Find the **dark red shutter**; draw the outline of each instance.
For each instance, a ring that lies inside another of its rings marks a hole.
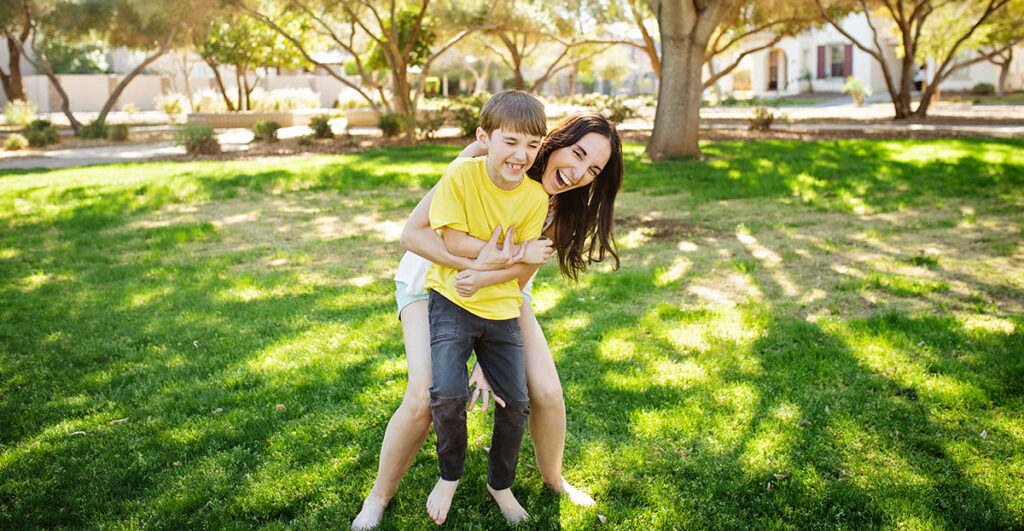
[[[817,46],[817,79],[825,79],[827,75],[825,68],[826,48],[825,46]]]
[[[852,44],[846,44],[844,50],[844,63],[843,67],[844,71],[844,75],[849,76],[853,76],[852,67],[852,58],[853,48]]]

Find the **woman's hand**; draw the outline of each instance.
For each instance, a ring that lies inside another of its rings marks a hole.
[[[494,394],[489,383],[483,373],[479,364],[476,364],[469,378],[469,386],[472,387],[475,383],[476,387],[473,391],[467,411],[471,411],[474,407],[478,398],[482,393],[482,401],[481,412],[486,412],[489,405],[489,396],[493,397],[495,403],[502,407],[505,407],[505,403],[501,398]]]
[[[498,245],[497,241],[502,232],[502,228],[499,224],[495,229],[490,239],[481,250],[475,260],[473,269],[485,271],[504,269],[522,260],[526,249],[525,245],[518,245],[514,244],[515,227],[510,227],[506,233],[502,245]]]
[[[545,263],[550,257],[553,252],[552,241],[544,237],[526,242],[522,245],[525,249],[522,260],[523,263],[533,265],[540,265]]]

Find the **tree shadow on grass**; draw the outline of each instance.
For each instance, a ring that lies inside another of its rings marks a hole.
[[[288,290],[305,282],[297,275],[247,272],[247,288],[263,293],[252,299],[238,298],[235,277],[215,265],[232,263],[232,252],[197,265],[186,250],[205,237],[205,231],[188,231],[167,241],[147,229],[127,229],[123,235],[145,249],[133,263],[118,264],[98,248],[95,253],[77,251],[51,256],[48,268],[62,274],[31,289],[9,283],[0,293],[4,306],[0,338],[4,369],[1,381],[4,455],[1,521],[19,525],[134,525],[164,527],[253,524],[322,518],[326,500],[332,522],[352,516],[362,494],[343,487],[339,478],[374,465],[376,457],[360,451],[379,441],[381,420],[389,412],[376,399],[401,392],[384,381],[401,371],[399,333],[378,325],[393,318],[388,283],[380,281],[368,286]],[[83,241],[59,241],[73,249]],[[30,266],[10,265],[9,273]]]
[[[601,511],[622,527],[710,525],[717,527],[745,527],[756,521],[767,526],[826,527],[872,527],[910,524],[987,528],[1020,525],[1019,502],[981,478],[974,455],[993,464],[1020,451],[1013,433],[988,427],[988,440],[977,436],[995,416],[992,409],[1009,410],[1021,400],[1020,381],[1024,365],[1016,355],[1024,346],[1020,331],[1009,334],[971,330],[955,319],[917,316],[883,308],[874,316],[830,322],[825,328],[805,320],[792,300],[742,304],[732,310],[681,310],[668,304],[653,272],[667,266],[656,262],[643,265],[645,270],[599,276],[575,291],[566,288],[555,305],[540,314],[556,354],[569,406],[569,440],[565,464],[596,486]],[[874,346],[899,353],[906,361],[886,369],[870,358]],[[707,264],[698,263],[667,287],[683,290]],[[781,291],[764,269],[757,268],[753,276],[766,292]],[[551,328],[566,319],[589,324],[562,334]],[[600,301],[612,301],[627,314],[608,314]],[[956,418],[976,409],[983,415],[975,422]],[[742,338],[744,331],[756,334],[756,341],[730,338],[730,329]],[[928,367],[923,375],[915,373],[923,362]]]

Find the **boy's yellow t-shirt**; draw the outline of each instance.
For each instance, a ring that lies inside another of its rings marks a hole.
[[[446,226],[485,241],[489,240],[496,226],[501,225],[503,233],[511,226],[516,226],[515,243],[538,238],[541,234],[548,207],[548,196],[541,184],[527,177],[513,190],[508,191],[498,188],[487,175],[486,157],[456,159],[447,168],[434,194],[429,213],[431,226],[435,231]],[[460,297],[454,286],[457,269],[432,264],[427,273],[424,285],[427,290],[432,289],[466,310],[483,318],[494,320],[517,318],[522,297],[517,279],[483,288],[469,298]]]

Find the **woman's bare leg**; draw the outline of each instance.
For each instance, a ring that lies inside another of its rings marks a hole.
[[[432,384],[430,352],[429,322],[427,315],[427,300],[412,302],[402,310],[401,320],[408,367],[408,385],[402,403],[388,423],[381,449],[377,478],[359,513],[352,523],[352,530],[364,530],[373,528],[379,525],[383,512],[393,495],[399,482],[410,466],[429,433],[431,422],[429,403],[429,390]]]
[[[567,495],[574,504],[589,507],[596,503],[589,495],[575,488],[562,477],[562,462],[566,433],[566,415],[562,390],[553,358],[543,333],[529,303],[525,301],[521,307],[520,326],[522,331],[531,411],[529,419],[530,434],[534,444],[538,467],[545,483],[555,491]]]

